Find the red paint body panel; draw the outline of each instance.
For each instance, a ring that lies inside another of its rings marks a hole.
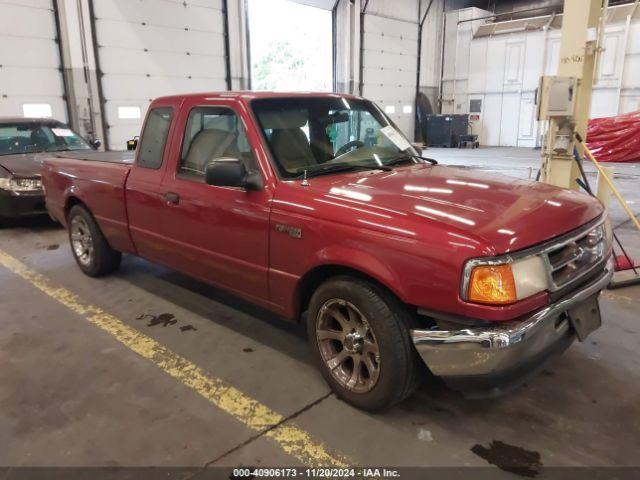
[[[317,267],[336,265],[355,269],[378,280],[408,304],[434,311],[484,320],[504,321],[518,317],[549,303],[545,292],[508,306],[475,305],[461,300],[459,292],[463,264],[470,258],[501,254],[528,248],[577,228],[604,213],[601,204],[586,195],[541,184],[442,166],[416,165],[397,167],[392,171],[364,171],[315,177],[304,187],[300,181],[280,181],[249,106],[252,98],[316,95],[320,94],[216,93],[167,97],[154,101],[151,107],[173,106],[175,111],[161,169],[153,170],[128,166],[60,159],[46,160],[43,175],[49,207],[59,219],[69,195],[76,196],[92,210],[113,247],[156,261],[238,294],[287,318],[298,316],[300,279]],[[264,189],[252,192],[184,180],[177,173],[184,128],[190,108],[205,105],[228,106],[244,121],[250,145],[263,178]],[[163,196],[167,191],[180,194],[180,205],[167,204]],[[287,226],[302,230],[301,239],[287,234]]]
[[[66,225],[66,213],[65,209],[70,199],[75,198],[85,203],[92,212],[105,236],[109,241],[113,248],[128,253],[135,253],[135,249],[130,237],[127,216],[127,209],[124,188],[131,166],[123,164],[71,159],[56,158],[44,160],[42,175],[47,178],[46,189],[46,197],[47,207],[54,217]]]

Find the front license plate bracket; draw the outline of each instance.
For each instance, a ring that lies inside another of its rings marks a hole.
[[[598,295],[594,295],[585,301],[567,311],[567,315],[579,341],[583,342],[590,334],[601,326],[601,314],[598,299]]]

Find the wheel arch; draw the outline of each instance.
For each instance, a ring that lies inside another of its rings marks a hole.
[[[71,195],[66,198],[64,209],[64,214],[65,220],[67,219],[70,211],[75,205],[80,205],[86,208],[91,214],[91,211],[84,201],[75,195]]]
[[[307,310],[312,296],[316,289],[323,283],[331,278],[342,276],[348,276],[367,281],[375,285],[404,303],[401,294],[391,287],[386,282],[374,275],[356,267],[346,265],[337,263],[329,263],[315,266],[305,273],[301,278],[298,283],[296,296],[297,300],[296,319],[300,320],[302,313]]]

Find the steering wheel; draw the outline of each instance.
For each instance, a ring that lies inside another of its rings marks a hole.
[[[339,157],[339,156],[344,154],[349,150],[355,147],[356,148],[360,148],[365,146],[365,144],[361,141],[357,140],[353,140],[345,144],[336,151],[335,156],[335,157]]]

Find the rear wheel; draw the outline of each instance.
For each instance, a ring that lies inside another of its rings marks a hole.
[[[373,411],[385,409],[409,396],[419,384],[419,367],[414,349],[409,336],[409,315],[404,305],[389,293],[371,282],[351,277],[337,277],[321,285],[311,299],[308,318],[308,332],[314,357],[325,379],[338,396],[358,408]]]
[[[76,261],[81,270],[86,274],[93,277],[103,276],[113,272],[119,267],[121,260],[121,253],[112,249],[104,237],[97,223],[89,211],[83,205],[76,205],[71,208],[68,217],[68,229],[71,248]]]

